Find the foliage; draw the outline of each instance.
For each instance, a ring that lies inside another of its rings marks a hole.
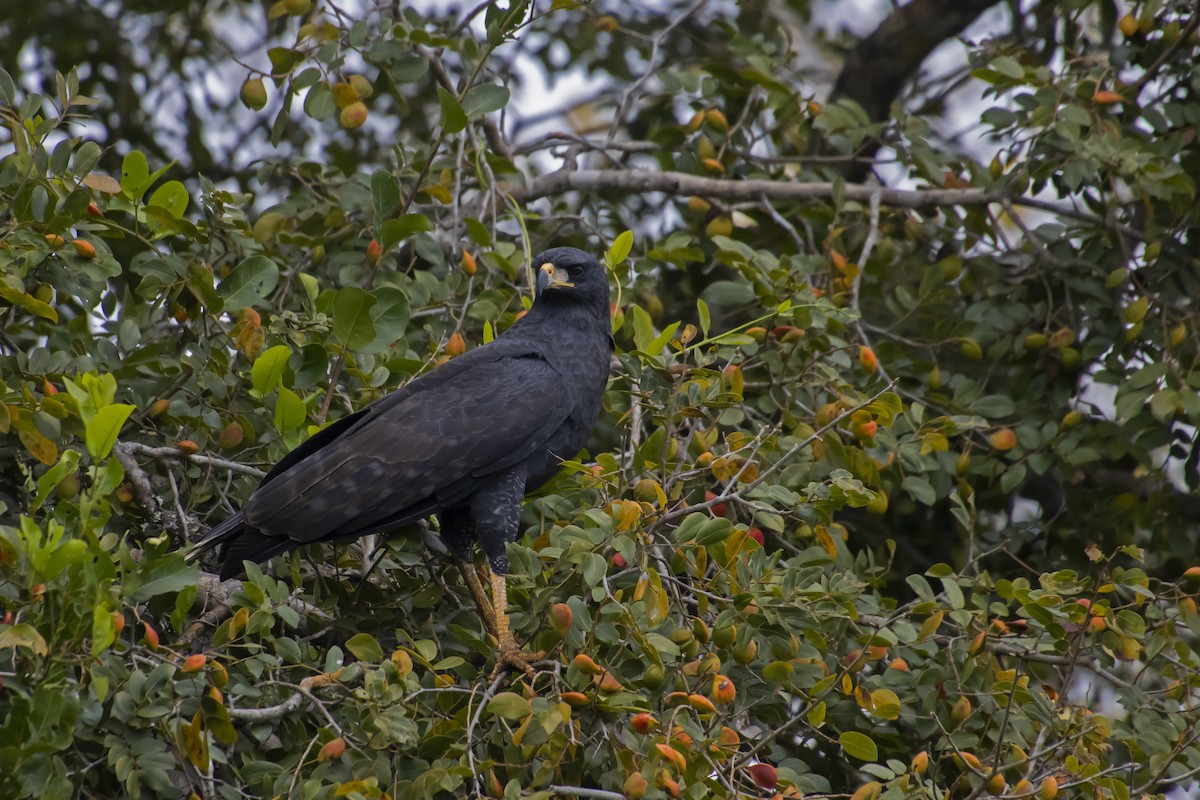
[[[807,6],[481,7],[471,21],[375,7],[360,16],[308,1],[128,11],[169,71],[144,106],[118,115],[121,88],[44,16],[8,23],[67,63],[0,73],[0,793],[5,797],[767,797],[853,792],[860,798],[1159,794],[1199,773],[1196,18],[1182,2],[1046,4],[969,48],[958,77],[993,105],[982,114],[989,147],[958,139],[939,113],[959,81],[917,84],[885,121],[849,101],[822,103],[798,55],[798,34],[821,40]],[[492,644],[432,529],[309,551],[221,582],[183,557],[184,545],[253,490],[263,471],[318,428],[506,328],[527,306],[531,255],[546,244],[574,244],[605,254],[613,281],[617,367],[589,450],[525,506],[526,536],[510,549],[514,630],[548,657],[533,686],[512,675],[490,680]],[[162,86],[193,87],[197,63],[240,72],[182,146],[153,110]],[[528,103],[530,64],[603,78],[601,89],[559,116],[569,132],[537,128]],[[890,147],[889,188],[844,180],[864,142]],[[212,43],[230,25],[262,32],[244,89],[242,69]],[[250,131],[216,172],[217,131]],[[300,155],[310,137],[326,143],[317,160]]]

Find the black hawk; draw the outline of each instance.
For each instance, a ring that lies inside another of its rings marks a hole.
[[[518,649],[508,625],[505,576],[509,569],[505,545],[517,538],[523,497],[549,480],[583,446],[597,419],[608,378],[612,348],[608,279],[598,260],[578,249],[562,247],[539,253],[535,301],[525,315],[494,341],[463,354],[320,431],[283,458],[262,481],[241,510],[215,527],[192,552],[223,546],[222,579],[243,572],[243,561],[261,562],[301,545],[383,532],[436,514],[442,535],[462,571],[487,628],[498,640],[497,669],[506,664],[530,672],[529,657]],[[490,564],[493,601],[490,605],[470,561],[476,540]]]

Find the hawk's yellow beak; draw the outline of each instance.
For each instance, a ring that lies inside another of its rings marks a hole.
[[[575,285],[568,280],[569,276],[566,270],[557,267],[551,262],[547,262],[540,266],[540,271],[545,277],[544,288],[569,288]]]

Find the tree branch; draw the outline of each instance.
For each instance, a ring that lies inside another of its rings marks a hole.
[[[197,640],[207,627],[215,627],[232,613],[232,595],[242,587],[242,581],[237,579],[221,580],[216,574],[201,571],[197,584],[197,593],[194,605],[206,608],[205,612],[186,626],[178,640],[181,645],[188,645]],[[301,616],[314,616],[327,624],[333,618],[322,609],[296,597],[290,597],[285,603]]]
[[[586,798],[594,800],[626,800],[626,796],[621,793],[598,789],[557,785],[552,785],[548,788],[557,795],[568,797],[573,797]]]
[[[265,477],[266,472],[256,467],[206,455],[184,453],[175,447],[153,447],[135,442],[122,442],[117,445],[115,449],[119,450],[124,447],[126,454],[133,454],[142,455],[158,461],[175,462],[185,461],[202,466],[215,467],[259,478]],[[126,462],[122,461],[123,467]],[[135,484],[135,493],[137,488]]]
[[[147,513],[153,526],[163,526],[177,546],[185,540],[186,524],[177,514],[165,513],[150,483],[149,477],[133,455],[141,446],[126,442],[117,442],[113,448],[113,454],[124,469],[138,503]]]
[[[849,52],[828,99],[832,102],[845,99],[859,103],[873,123],[890,119],[892,105],[932,51],[947,40],[959,34],[997,0],[913,0],[893,11],[871,34],[864,38]],[[870,165],[855,161],[845,165],[841,172],[848,180],[859,181],[867,174]],[[858,156],[873,157],[879,146],[879,140],[872,139],[865,143]]]
[[[511,194],[518,201],[527,203],[540,198],[560,195],[572,191],[588,192],[592,191],[619,190],[635,193],[659,192],[674,196],[698,196],[742,201],[785,200],[833,200],[836,186],[830,182],[790,182],[762,179],[731,179],[711,178],[671,171],[631,169],[627,170],[558,170],[535,179],[527,187],[514,189]],[[843,198],[869,205],[873,195],[878,195],[881,203],[886,206],[921,209],[949,206],[983,206],[988,204],[1009,202],[1017,206],[1028,207],[1095,225],[1112,228],[1139,239],[1145,239],[1141,233],[1070,206],[1045,200],[1010,195],[1003,190],[956,189],[903,190],[846,182],[837,191]]]

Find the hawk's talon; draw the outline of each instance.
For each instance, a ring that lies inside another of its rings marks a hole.
[[[506,669],[523,672],[532,681],[536,676],[536,671],[531,663],[542,660],[547,655],[543,652],[534,652],[522,650],[510,634],[506,639],[502,639],[496,649],[496,662],[489,679],[494,679]]]

